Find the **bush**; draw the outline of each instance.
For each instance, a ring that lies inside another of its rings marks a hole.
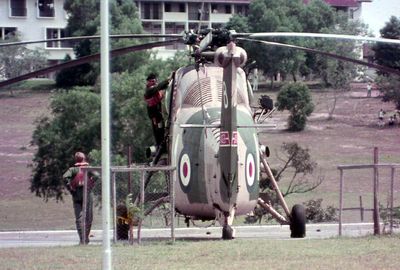
[[[281,111],[286,109],[290,111],[291,115],[288,120],[288,129],[291,131],[300,131],[304,129],[306,124],[307,117],[311,114],[314,109],[314,105],[312,102],[310,91],[306,85],[301,83],[292,83],[284,86],[279,93],[277,99],[277,108]]]
[[[306,209],[306,217],[308,221],[318,222],[322,222],[337,221],[337,210],[333,206],[329,206],[325,209],[323,209],[321,205],[323,200],[322,198],[314,200],[312,199],[308,201],[303,203]]]

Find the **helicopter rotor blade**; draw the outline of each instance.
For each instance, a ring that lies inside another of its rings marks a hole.
[[[89,36],[67,37],[62,38],[46,39],[36,40],[24,41],[20,41],[10,42],[0,43],[0,47],[22,45],[40,43],[63,41],[78,41],[88,39],[100,39],[100,35],[91,35],[93,36]],[[180,38],[183,36],[180,34],[121,34],[119,35],[110,35],[111,40],[112,39],[128,39],[149,38]]]
[[[273,37],[303,37],[322,38],[339,39],[359,41],[379,42],[384,43],[389,43],[396,44],[400,45],[400,40],[398,39],[379,38],[371,37],[359,36],[339,34],[335,34],[313,33],[309,33],[287,32],[266,32],[262,33],[233,33],[232,35],[239,38],[242,37],[252,38]]]
[[[283,43],[275,42],[271,42],[267,41],[259,40],[244,38],[238,38],[238,40],[240,40],[259,43],[271,46],[275,46],[301,50],[314,53],[323,55],[340,60],[345,61],[351,62],[357,64],[366,66],[377,69],[382,71],[400,76],[400,70],[398,70],[388,67],[371,63],[368,63],[360,60],[347,57],[327,52],[314,49],[310,48],[293,45]]]
[[[51,66],[46,68],[35,71],[16,77],[4,81],[0,81],[0,88],[6,86],[31,78],[42,75],[62,69],[72,67],[86,63],[94,61],[100,61],[100,53],[96,53],[98,54],[94,54],[82,57],[78,59]],[[111,57],[113,57],[132,52],[140,51],[163,46],[171,45],[181,41],[181,40],[176,39],[174,40],[163,41],[141,44],[122,48],[113,50],[110,53]]]

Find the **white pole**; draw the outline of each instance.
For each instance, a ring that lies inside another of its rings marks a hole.
[[[102,270],[111,270],[111,257],[110,234],[110,112],[109,95],[110,91],[109,82],[109,23],[109,0],[102,0],[100,8],[101,18],[101,138],[102,160],[102,219],[103,241],[103,264]]]

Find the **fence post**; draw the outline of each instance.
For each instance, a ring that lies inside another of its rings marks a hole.
[[[380,235],[380,231],[379,212],[379,203],[378,196],[379,188],[378,169],[377,165],[378,163],[378,148],[374,146],[374,170],[373,168],[374,173],[373,182],[374,202],[374,209],[373,213],[374,227],[374,235]]]
[[[116,173],[112,171],[112,175],[111,179],[112,183],[111,184],[112,192],[113,210],[113,239],[114,237],[113,242],[116,243],[117,241],[117,212],[116,207],[117,209],[117,205],[116,200],[117,202],[116,195]]]
[[[87,219],[88,193],[88,178],[87,180],[88,171],[86,170],[84,170],[84,177],[83,196],[83,200],[82,204],[83,207],[82,212],[83,210],[82,217],[83,215],[82,228],[82,242],[86,244],[87,233],[86,233]]]
[[[359,198],[360,206],[360,213],[361,221],[364,221],[364,211],[362,197],[360,194]]]
[[[145,190],[144,186],[145,178],[143,171],[141,171],[140,190],[140,204],[141,216],[142,214],[143,215],[145,195],[144,196]],[[139,219],[137,236],[138,238],[138,244],[141,244],[141,230],[143,218],[142,216]]]
[[[393,216],[394,198],[394,183],[395,167],[391,167],[391,175],[390,192],[390,232],[392,235],[393,231]]]
[[[343,201],[343,186],[344,182],[343,175],[343,169],[340,168],[340,190],[339,207],[339,236],[342,236],[342,219]]]
[[[173,244],[175,241],[175,185],[173,177],[173,170],[169,170],[170,194],[170,204],[171,212],[170,210],[171,216],[171,238]]]

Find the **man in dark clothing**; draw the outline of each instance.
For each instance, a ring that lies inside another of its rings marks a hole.
[[[164,136],[164,121],[162,113],[162,100],[165,94],[165,90],[168,86],[171,79],[172,78],[168,78],[168,79],[157,84],[157,78],[155,74],[150,74],[147,78],[146,90],[144,96],[144,98],[147,104],[147,109],[148,115],[151,120],[152,127],[157,147],[161,146]]]
[[[88,173],[88,189],[86,210],[85,231],[85,240],[83,234],[83,213],[84,173],[80,168],[89,166],[89,164],[86,160],[85,154],[81,152],[77,152],[75,155],[75,162],[74,166],[69,168],[63,175],[64,184],[70,192],[72,196],[74,211],[76,222],[76,227],[80,240],[80,244],[89,244],[89,236],[91,228],[93,217],[93,194],[91,191],[98,176],[91,172]]]

